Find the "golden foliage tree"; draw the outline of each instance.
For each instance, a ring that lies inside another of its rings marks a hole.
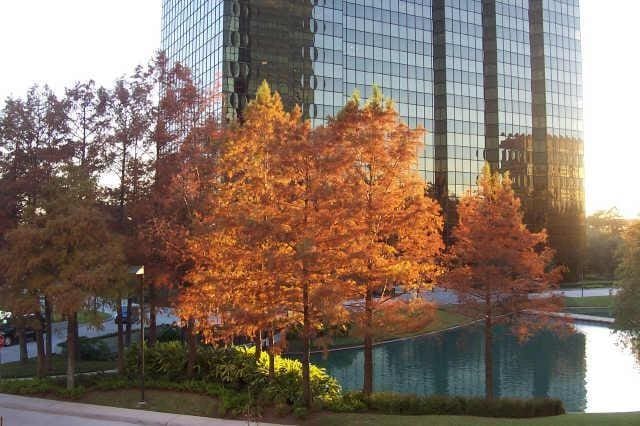
[[[340,197],[345,203],[345,222],[340,224],[349,236],[347,252],[348,262],[342,271],[343,277],[351,283],[355,298],[363,303],[350,302],[355,318],[364,338],[364,393],[369,394],[373,391],[373,344],[376,334],[385,332],[385,324],[396,328],[400,323],[405,331],[420,329],[433,318],[433,307],[421,298],[394,299],[394,288],[400,285],[415,295],[423,287],[429,287],[441,270],[437,262],[443,249],[442,234],[443,221],[438,203],[426,196],[424,180],[414,171],[424,131],[420,129],[411,129],[401,122],[392,102],[384,99],[379,89],[374,86],[373,97],[362,107],[356,94],[336,118],[329,121],[327,130],[335,145],[342,146],[350,164],[343,178]]]
[[[546,232],[532,233],[524,225],[519,199],[515,195],[508,175],[492,174],[487,164],[479,180],[477,193],[463,196],[458,208],[459,222],[453,232],[454,243],[450,248],[452,270],[446,275],[445,284],[457,292],[460,300],[458,307],[465,315],[484,320],[485,350],[485,392],[487,398],[493,398],[493,363],[492,348],[494,327],[499,324],[508,324],[519,339],[526,339],[535,332],[545,327],[561,330],[563,324],[549,315],[562,310],[562,299],[552,293],[561,278],[563,267],[552,267],[554,252],[548,247]]]
[[[288,114],[284,109],[279,96],[264,83],[244,114],[244,121],[228,130],[221,150],[216,177],[211,181],[209,197],[199,214],[201,218],[198,228],[189,239],[189,250],[195,266],[187,278],[192,285],[183,294],[179,310],[182,317],[193,316],[199,328],[209,339],[228,338],[238,334],[258,336],[256,343],[261,346],[259,335],[262,330],[270,330],[270,356],[274,353],[273,331],[285,331],[287,326],[301,323],[305,352],[303,359],[303,377],[304,399],[310,404],[309,363],[310,342],[316,328],[333,316],[343,312],[336,271],[342,252],[336,248],[347,238],[340,231],[336,185],[339,181],[339,169],[347,166],[343,156],[328,138],[312,137],[308,123],[302,121],[299,108]],[[217,323],[216,333],[212,334],[212,323]]]

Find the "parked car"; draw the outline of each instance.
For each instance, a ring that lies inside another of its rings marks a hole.
[[[18,331],[14,321],[12,319],[12,315],[10,312],[6,312],[0,311],[0,334],[4,339],[4,346],[11,346],[18,343]],[[35,331],[30,327],[25,327],[25,336],[27,340],[35,340]],[[26,319],[36,319],[36,314],[32,314],[27,316],[26,315]]]
[[[140,310],[139,305],[134,303],[133,305],[132,303],[132,308],[131,323],[134,324],[139,322]],[[127,305],[123,305],[122,308],[123,324],[126,324],[128,320],[128,314]],[[120,321],[120,316],[118,315],[117,314],[114,320],[117,325]]]

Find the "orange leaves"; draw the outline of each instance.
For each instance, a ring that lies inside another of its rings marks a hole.
[[[366,292],[381,289],[391,283],[414,287],[433,280],[438,274],[437,259],[444,247],[441,237],[443,223],[438,203],[424,196],[424,182],[413,170],[417,161],[417,153],[422,141],[423,131],[411,129],[401,122],[391,103],[383,99],[377,88],[370,101],[361,107],[357,98],[353,98],[336,118],[330,121],[327,127],[327,134],[340,146],[348,164],[342,182],[345,192],[342,200],[349,223],[348,232],[351,236],[347,250],[350,261],[347,274],[356,284],[356,295],[363,298]]]
[[[191,305],[206,306],[238,331],[243,327],[269,328],[276,322],[283,326],[304,319],[288,313],[305,312],[307,324],[313,325],[345,319],[343,300],[364,296],[366,291],[397,283],[413,288],[433,281],[440,271],[435,259],[443,247],[441,239],[442,221],[438,204],[424,196],[424,182],[412,171],[423,132],[400,123],[396,111],[379,95],[362,108],[354,97],[339,115],[325,126],[311,131],[308,122],[302,122],[300,110],[285,112],[277,93],[272,93],[265,82],[245,112],[243,123],[230,128],[222,145],[215,175],[211,176],[204,202],[198,213],[203,225],[188,237],[188,251],[194,264],[187,278],[194,286],[187,291]],[[181,302],[180,311],[192,314],[193,309]]]
[[[459,223],[453,233],[454,243],[450,250],[454,269],[447,274],[446,284],[458,292],[464,303],[460,306],[471,314],[484,315],[490,311],[493,321],[517,319],[521,323],[516,329],[519,335],[526,335],[524,328],[527,317],[514,317],[526,308],[546,312],[562,309],[555,299],[549,296],[531,296],[551,291],[561,277],[561,269],[552,265],[554,252],[548,248],[546,232],[532,233],[524,226],[519,201],[512,189],[508,175],[492,174],[486,165],[476,195],[466,195],[460,202],[458,209]]]

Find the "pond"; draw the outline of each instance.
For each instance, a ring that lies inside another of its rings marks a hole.
[[[588,324],[576,324],[577,333],[566,337],[559,337],[547,332],[540,333],[524,344],[519,344],[515,337],[503,330],[495,334],[494,355],[495,395],[503,397],[552,397],[561,399],[569,412],[607,412],[640,411],[640,399],[636,397],[640,386],[640,366],[631,351],[619,344],[619,339],[608,327]],[[484,346],[482,328],[475,326],[378,346],[374,350],[374,390],[428,395],[432,394],[478,396],[484,395]],[[315,354],[313,362],[323,367],[340,382],[345,390],[356,390],[362,388],[363,366],[363,351],[358,349],[331,352],[326,360]]]

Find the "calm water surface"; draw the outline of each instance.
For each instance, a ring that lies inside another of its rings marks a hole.
[[[495,394],[504,397],[552,397],[562,399],[568,411],[603,412],[640,411],[640,399],[637,392],[640,388],[640,366],[631,352],[619,344],[619,339],[606,327],[594,325],[576,324],[577,334],[562,338],[543,332],[526,343],[520,345],[513,336],[504,332],[497,333],[494,351]],[[484,394],[483,336],[481,327],[472,327],[379,346],[374,349],[374,387],[376,391],[388,391],[428,395],[433,394],[480,396]],[[325,361],[318,355],[314,361],[325,368],[348,390],[362,388],[363,356],[362,350],[345,350],[331,353]]]

